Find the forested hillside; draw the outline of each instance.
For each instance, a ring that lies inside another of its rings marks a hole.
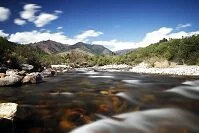
[[[149,46],[144,48],[140,48],[126,55],[125,55],[128,60],[128,62],[131,62],[138,63],[151,58],[156,57],[166,59],[169,61],[171,61],[175,62],[179,64],[198,65],[199,63],[199,35],[195,35],[191,37],[187,37],[180,39],[170,39],[169,41],[166,39],[161,40],[157,43],[149,45]]]
[[[172,39],[168,40],[164,38],[157,43],[148,46],[144,48],[139,48],[125,55],[119,56],[121,55],[95,55],[89,54],[85,52],[76,52],[78,51],[67,52],[64,54],[48,54],[43,51],[39,48],[30,46],[31,45],[25,45],[17,44],[10,42],[5,38],[0,37],[0,65],[4,64],[5,65],[11,68],[17,68],[23,63],[27,63],[36,66],[35,68],[39,68],[41,66],[48,66],[51,64],[73,64],[73,66],[88,66],[114,64],[137,64],[143,61],[148,61],[151,59],[155,59],[156,62],[161,59],[170,61],[178,63],[178,64],[197,65],[199,64],[199,35],[195,35],[191,37],[187,37],[180,39]]]

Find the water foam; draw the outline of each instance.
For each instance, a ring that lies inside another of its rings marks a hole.
[[[196,81],[186,81],[181,84],[194,86],[199,86],[199,80],[194,80]]]
[[[85,73],[83,74],[94,75],[99,74],[99,72],[92,71],[88,71]]]
[[[177,94],[193,99],[199,99],[199,86],[180,86],[176,87],[165,91],[168,92],[177,93]]]
[[[123,82],[131,84],[141,84],[141,80],[122,80]]]
[[[88,76],[91,78],[114,78],[114,76],[106,75],[100,75],[96,76]]]
[[[113,116],[117,119],[121,119],[123,121],[114,120],[116,119],[107,118],[100,120],[99,120],[95,122],[81,127],[73,130],[71,133],[123,133],[130,133],[134,132],[139,133],[153,133],[158,132],[160,128],[166,128],[166,131],[171,132],[175,127],[175,129],[179,129],[183,128],[188,129],[188,131],[195,133],[195,132],[199,131],[199,128],[197,124],[196,125],[195,117],[194,115],[182,110],[178,109],[171,108],[167,108],[165,109],[155,109],[151,110],[134,112],[130,113],[126,113],[119,115]]]
[[[115,95],[122,98],[123,98],[128,101],[132,102],[133,103],[139,103],[133,99],[133,97],[124,92],[120,92]]]
[[[49,93],[50,95],[55,96],[61,96],[59,95],[63,96],[72,97],[75,95],[73,93],[69,92],[56,92],[54,93]]]

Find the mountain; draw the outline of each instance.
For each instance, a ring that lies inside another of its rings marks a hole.
[[[76,49],[82,50],[88,53],[90,53],[96,55],[113,55],[114,53],[108,49],[101,45],[93,45],[80,42],[77,43],[73,45],[69,45],[56,42],[55,41],[47,40],[48,41],[43,41],[35,43],[28,44],[30,45],[34,48],[38,48],[45,52],[45,53],[52,54],[65,53],[70,51]]]
[[[125,49],[116,51],[115,50],[115,54],[120,55],[124,55],[135,50],[136,49]]]
[[[64,55],[69,54],[69,55],[73,54],[77,54],[78,52],[78,55],[85,56],[85,55],[87,56],[91,56],[95,55],[91,53],[83,50],[79,48],[75,48],[77,49],[73,49],[68,51],[58,53],[58,55]]]
[[[101,45],[92,45],[80,42],[77,43],[73,45],[71,45],[69,49],[74,49],[78,48],[84,51],[97,55],[113,55],[114,53],[108,49]]]
[[[65,51],[69,49],[69,45],[56,42],[55,41],[47,40],[48,41],[43,41],[35,43],[28,44],[30,45],[34,48],[38,48],[45,52],[45,53],[52,54],[59,53]]]

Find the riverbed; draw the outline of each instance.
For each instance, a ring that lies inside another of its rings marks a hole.
[[[198,121],[199,123],[199,82],[196,78],[184,77],[163,76],[159,75],[138,74],[131,72],[106,72],[84,71],[75,71],[61,74],[54,77],[45,78],[44,82],[39,84],[24,85],[17,87],[0,87],[0,102],[14,102],[19,104],[16,116],[13,122],[14,126],[12,131],[16,133],[64,133],[68,132],[79,133],[129,133],[133,132],[144,133],[183,133],[198,133],[199,129]]]

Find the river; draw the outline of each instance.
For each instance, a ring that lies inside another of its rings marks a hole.
[[[25,85],[17,87],[4,87],[0,88],[0,102],[14,102],[19,104],[15,119],[13,120],[14,126],[12,131],[16,133],[65,133],[69,132],[76,133],[130,133],[134,132],[139,133],[199,133],[199,82],[196,78],[164,76],[141,74],[137,74],[129,72],[95,72],[91,71],[87,72],[70,72],[52,77],[45,78],[45,82],[38,84]]]

